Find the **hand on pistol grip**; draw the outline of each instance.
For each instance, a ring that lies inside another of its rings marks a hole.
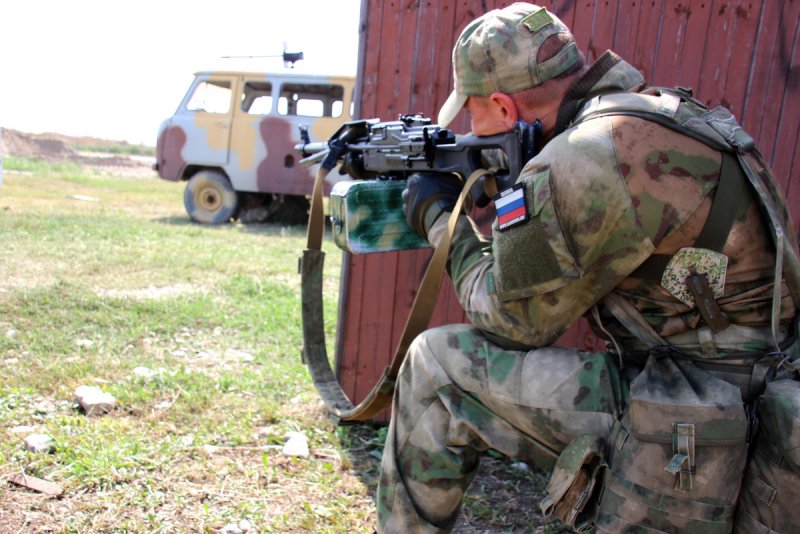
[[[408,179],[406,188],[403,192],[403,210],[409,225],[417,231],[422,238],[427,239],[428,230],[441,213],[452,211],[462,190],[463,184],[457,175],[452,173],[435,173],[414,173]]]

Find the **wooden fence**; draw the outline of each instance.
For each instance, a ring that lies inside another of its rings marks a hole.
[[[780,180],[797,223],[800,217],[800,0],[707,1],[638,0],[564,1],[538,2],[558,15],[573,30],[576,40],[590,62],[610,48],[643,72],[650,85],[692,87],[697,97],[709,105],[725,105],[739,117],[744,128],[752,134]],[[512,2],[462,0],[367,0],[363,1],[358,82],[360,117],[393,120],[400,114],[419,112],[433,118],[452,89],[451,48],[465,24],[488,10],[506,6]],[[336,369],[344,389],[355,402],[363,398],[380,375],[394,351],[430,253],[426,250],[361,256],[349,255],[344,259],[336,351]],[[434,314],[432,325],[466,321],[465,316],[447,279]],[[595,349],[600,346],[582,319],[559,340],[560,345]],[[470,124],[463,112],[451,126],[456,132],[467,132]]]

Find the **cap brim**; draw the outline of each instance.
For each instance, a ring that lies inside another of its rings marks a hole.
[[[468,96],[460,94],[454,90],[449,96],[440,110],[438,116],[438,124],[443,128],[448,126],[453,121],[468,99]]]

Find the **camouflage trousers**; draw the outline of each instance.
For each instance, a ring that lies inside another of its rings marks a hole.
[[[552,347],[523,352],[502,349],[489,341],[477,330],[467,325],[451,325],[426,331],[416,339],[410,348],[397,380],[392,416],[383,457],[377,500],[379,532],[448,532],[455,523],[463,496],[477,469],[481,452],[491,449],[538,467],[551,468],[562,450],[574,439],[583,434],[607,437],[621,410],[623,393],[615,359],[606,353],[592,353]]]

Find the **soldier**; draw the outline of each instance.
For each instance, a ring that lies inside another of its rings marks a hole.
[[[800,522],[794,508],[800,504],[800,426],[795,334],[800,282],[794,229],[769,171],[747,135],[724,108],[708,111],[685,90],[651,90],[638,71],[610,50],[588,66],[567,26],[544,8],[521,3],[483,15],[465,28],[453,50],[455,89],[440,111],[438,123],[445,126],[465,107],[477,136],[509,131],[518,120],[541,121],[545,146],[526,166],[514,186],[495,197],[496,218],[491,239],[482,237],[466,214],[459,215],[447,268],[471,323],[430,329],[414,340],[398,377],[377,498],[380,532],[447,532],[453,527],[465,491],[476,471],[481,453],[493,449],[530,464],[554,470],[542,509],[572,526],[613,533],[640,526],[655,531],[743,531],[796,531]],[[443,174],[413,175],[403,196],[408,222],[434,246],[441,240],[461,185]],[[552,347],[552,343],[582,315],[609,344],[607,353]],[[741,490],[749,448],[761,467],[752,467]],[[755,442],[756,401],[764,426]],[[768,487],[773,509],[763,506]]]

